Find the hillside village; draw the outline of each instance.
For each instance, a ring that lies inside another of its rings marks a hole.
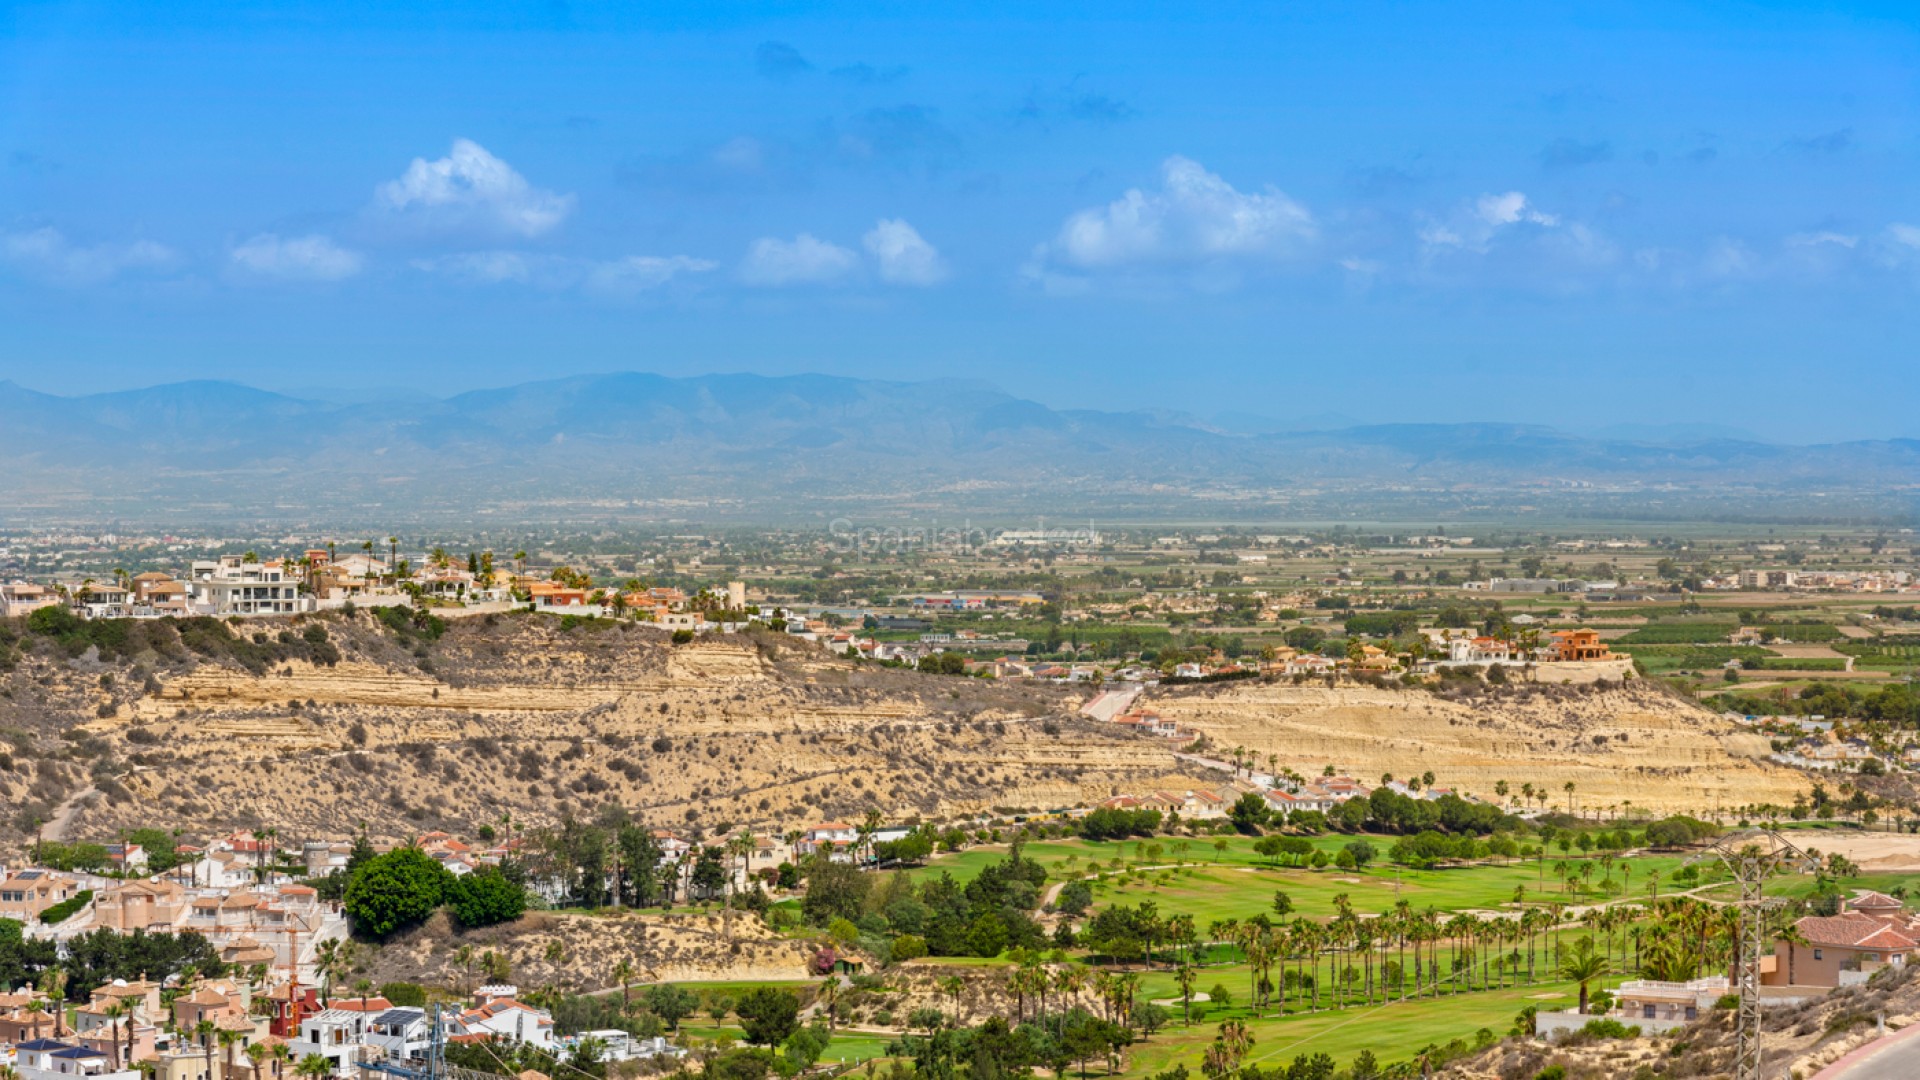
[[[1428,941],[1473,957],[1465,993],[1539,981],[1471,945],[1514,924],[1553,935],[1555,973],[1580,931],[1638,923],[1655,934],[1717,899],[1713,876],[1680,864],[1720,831],[1752,825],[1907,828],[1920,753],[1899,680],[1915,613],[1887,600],[1913,590],[1908,571],[1690,576],[1681,568],[1577,577],[1529,555],[1521,578],[1440,570],[1495,556],[1466,537],[1411,537],[1353,567],[1350,545],[1303,538],[1178,537],[1146,548],[1235,570],[1107,572],[1085,532],[1014,537],[968,557],[1000,568],[1081,565],[1099,587],[981,583],[976,574],[833,597],[733,562],[400,550],[398,543],[306,546],[298,556],[181,553],[180,568],[21,576],[0,587],[0,714],[14,724],[1,788],[28,806],[1,861],[0,975],[0,1035],[20,1076],[257,1080],[263,1068],[361,1080],[452,1067],[548,1076],[719,1068],[739,1035],[693,1036],[679,1018],[701,1009],[752,1024],[716,986],[740,978],[792,997],[814,1028],[842,1017],[817,980],[865,1006],[845,1015],[898,1057],[948,994],[951,1027],[1020,1018],[1022,992],[966,958],[1110,983],[1100,1015],[1116,1063],[1149,1053],[1167,998],[1115,997],[1114,985],[1175,975],[1124,945],[1131,900],[1199,874],[1230,896],[1254,873],[1325,905],[1321,883],[1502,880],[1433,930],[1373,899],[1403,945]],[[1920,951],[1899,878],[1864,875],[1843,837],[1822,859],[1816,891],[1786,913],[1761,976],[1773,1009],[1801,1008],[1884,983]],[[1518,1038],[1549,1053],[1573,1053],[1600,1017],[1652,1038],[1713,1022],[1730,977],[1711,949],[1661,967],[1607,934],[1626,978],[1572,1009],[1541,997]],[[1334,908],[1293,924],[1169,923],[1189,954],[1222,951],[1224,966],[1288,954],[1323,971],[1291,988],[1355,1008],[1375,997],[1329,965],[1382,945]],[[960,904],[921,875],[983,864],[1044,883],[941,929],[904,907],[821,905],[841,887]],[[1394,969],[1400,993],[1441,995],[1436,968]],[[406,914],[378,898],[405,880],[434,896]],[[1476,1046],[1440,1043],[1427,1056],[1470,1068]],[[1796,663],[1814,677],[1769,694],[1768,676]],[[1043,872],[1020,862],[1023,844],[1053,852]],[[1270,579],[1290,559],[1309,565],[1284,584]]]

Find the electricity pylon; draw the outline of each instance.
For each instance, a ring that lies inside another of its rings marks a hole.
[[[1708,849],[1688,860],[1689,865],[1715,857],[1730,870],[1740,894],[1733,904],[1740,912],[1735,956],[1735,972],[1738,998],[1735,1057],[1732,1080],[1762,1080],[1760,962],[1768,940],[1766,912],[1784,903],[1764,896],[1764,884],[1769,877],[1782,872],[1816,873],[1820,862],[1770,829],[1749,829],[1719,837]]]

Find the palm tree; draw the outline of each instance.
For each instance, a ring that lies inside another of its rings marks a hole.
[[[1568,797],[1568,809],[1569,815],[1573,815],[1573,796],[1576,789],[1575,782],[1569,780],[1563,785],[1563,789]]]
[[[1182,964],[1175,972],[1176,980],[1180,988],[1184,1017],[1183,1022],[1187,1025],[1191,1026],[1191,1005],[1197,976],[1194,968],[1189,964]]]
[[[1562,959],[1559,972],[1563,980],[1577,982],[1579,995],[1578,1008],[1579,1014],[1586,1014],[1588,1010],[1591,982],[1604,976],[1610,971],[1610,963],[1607,957],[1595,951],[1593,940],[1590,936],[1583,936],[1576,941],[1573,947]]]
[[[954,1024],[957,1030],[961,1022],[960,1009],[961,996],[967,985],[964,979],[957,976],[951,976],[941,981],[940,988],[953,999],[953,1009]]]
[[[329,1004],[332,982],[337,969],[341,947],[341,939],[330,938],[322,941],[317,948],[316,953],[317,967],[322,977],[321,997],[323,1006]]]
[[[622,998],[622,1016],[632,1016],[631,987],[634,971],[630,959],[622,957],[613,968],[613,976],[620,989]]]
[[[224,1067],[223,1080],[232,1080],[234,1073],[234,1049],[241,1041],[242,1036],[239,1032],[223,1028],[217,1032],[217,1040],[223,1051]]]
[[[463,995],[471,993],[471,975],[475,961],[473,946],[469,944],[463,944],[456,951],[455,959],[462,971],[462,991]],[[620,973],[618,965],[615,970],[616,976]],[[621,965],[626,965],[627,961],[623,960]],[[623,994],[626,989],[623,984]]]
[[[118,1028],[123,1021],[127,1022],[128,1032],[126,1061],[131,1061],[132,1057],[130,1014],[132,1010],[132,1001],[123,999],[114,1001],[106,1006],[102,1011],[109,1021],[109,1029]],[[119,1043],[116,1039],[113,1043],[114,1049],[114,1065],[117,1070],[122,1067],[119,1051]]]
[[[821,997],[825,1007],[829,1033],[833,1032],[836,1021],[837,994],[840,984],[838,974],[829,974],[823,982]]]
[[[213,1054],[214,1036],[217,1030],[216,1025],[209,1019],[202,1018],[193,1028],[193,1035],[199,1039],[204,1053],[206,1066],[206,1075],[210,1078],[213,1074]]]
[[[283,1080],[285,1065],[293,1060],[292,1052],[290,1046],[284,1042],[273,1044],[269,1049],[269,1056],[273,1059],[275,1080]]]
[[[325,1080],[333,1073],[333,1068],[328,1059],[319,1054],[308,1054],[301,1058],[295,1069],[296,1075],[314,1080]]]
[[[251,1068],[251,1080],[262,1080],[262,1063],[268,1057],[270,1052],[268,1046],[263,1043],[256,1042],[248,1045],[243,1054],[248,1058]]]
[[[755,839],[749,831],[742,830],[727,841],[725,847],[727,854],[740,861],[741,871],[740,877],[743,884],[746,879],[752,853],[755,849]],[[731,944],[731,924],[730,915],[732,906],[729,899],[728,909],[729,917],[726,921],[725,931]],[[729,871],[728,882],[731,889],[734,875]]]

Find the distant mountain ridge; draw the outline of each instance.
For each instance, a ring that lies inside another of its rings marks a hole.
[[[188,382],[63,398],[0,381],[0,451],[16,491],[0,503],[20,510],[72,507],[75,486],[133,512],[140,501],[191,498],[233,513],[257,512],[303,499],[317,507],[412,498],[420,505],[518,505],[555,501],[705,500],[717,506],[788,510],[826,498],[869,506],[909,501],[990,506],[995,498],[1023,512],[1054,501],[1146,508],[1196,499],[1258,500],[1284,507],[1306,490],[1484,492],[1692,490],[1704,497],[1832,489],[1906,513],[1920,484],[1920,440],[1900,438],[1793,447],[1727,437],[1644,440],[1579,436],[1546,426],[1508,423],[1378,424],[1304,431],[1231,413],[1216,423],[1178,413],[1054,409],[973,380],[890,381],[824,376],[709,375],[683,378],[626,372],[556,378],[432,399],[318,401],[225,382]]]

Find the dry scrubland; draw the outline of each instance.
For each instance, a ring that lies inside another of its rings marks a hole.
[[[444,913],[389,943],[365,950],[355,974],[376,982],[403,981],[459,989],[482,979],[477,966],[471,972],[458,961],[460,948],[469,945],[475,958],[491,950],[507,958],[514,982],[529,989],[550,986],[569,992],[618,992],[616,966],[623,958],[631,962],[633,983],[720,983],[820,981],[807,968],[815,944],[773,934],[757,916],[737,914],[729,931],[719,914],[677,915],[630,911],[606,915],[533,913],[513,923],[475,931],[457,932]],[[967,966],[928,960],[907,963],[886,971],[886,991],[866,1004],[854,1022],[871,1022],[871,1012],[883,1008],[902,1018],[918,1007],[936,1007],[951,1015],[957,1003],[948,980],[961,980],[958,1008],[968,1024],[1006,1013],[1008,995],[1005,966]],[[1096,1007],[1094,991],[1085,988],[1073,997],[1090,1007]]]
[[[16,811],[0,847],[24,844],[23,820],[69,804],[56,833],[107,840],[124,828],[162,824],[195,835],[271,825],[292,836],[345,835],[365,823],[376,837],[398,839],[432,827],[466,834],[510,810],[518,827],[535,827],[619,801],[659,825],[750,823],[783,829],[876,806],[891,816],[955,814],[1001,807],[1058,807],[1094,801],[1120,791],[1218,782],[1179,765],[1168,743],[1073,717],[1085,690],[855,667],[802,642],[765,636],[714,638],[674,647],[663,632],[637,625],[572,627],[543,616],[456,620],[438,641],[401,640],[366,615],[318,618],[341,657],[332,667],[285,659],[248,670],[230,658],[138,654],[110,664],[39,650],[0,680],[0,729],[14,732],[13,767],[0,770],[0,793]],[[1311,775],[1329,763],[1367,778],[1432,769],[1445,785],[1490,794],[1495,780],[1530,781],[1554,792],[1574,780],[1580,804],[1694,810],[1766,800],[1787,804],[1807,786],[1798,775],[1749,760],[1765,746],[1689,703],[1642,684],[1601,688],[1516,687],[1467,693],[1277,682],[1155,690],[1146,703],[1224,747],[1245,746]],[[247,634],[305,630],[305,625],[248,624]]]
[[[1526,782],[1551,793],[1553,806],[1565,806],[1564,783],[1575,782],[1577,806],[1591,808],[1627,803],[1651,811],[1699,811],[1762,802],[1787,805],[1810,787],[1800,774],[1754,760],[1767,752],[1767,741],[1657,687],[1638,682],[1595,688],[1519,686],[1488,692],[1449,693],[1313,684],[1242,682],[1154,695],[1148,702],[1162,714],[1206,734],[1218,748],[1245,747],[1310,776],[1330,764],[1371,782],[1388,771],[1402,776],[1431,769],[1440,785],[1492,797],[1496,781],[1507,780],[1516,791]]]
[[[660,825],[733,821],[788,827],[877,806],[889,814],[951,814],[1007,806],[1065,806],[1149,783],[1182,783],[1163,744],[1072,718],[1079,696],[1047,685],[1003,685],[849,665],[804,643],[754,636],[669,645],[663,632],[637,626],[561,628],[557,619],[520,617],[458,621],[431,647],[396,648],[364,617],[321,620],[344,655],[333,667],[289,660],[258,674],[225,662],[153,666],[145,691],[120,697],[95,690],[92,667],[58,664],[36,707],[42,724],[80,729],[63,742],[133,764],[131,772],[101,781],[73,818],[73,837],[110,837],[120,829],[164,822],[192,834],[272,824],[293,835],[347,834],[365,822],[376,837],[398,839],[430,827],[466,833],[510,810],[518,827],[535,827],[619,801]],[[85,789],[87,771],[64,762],[46,762],[41,797]]]
[[[781,981],[810,979],[807,964],[816,947],[775,934],[756,916],[737,913],[728,929],[720,915],[670,915],[628,912],[603,916],[549,913],[529,914],[516,922],[474,931],[457,932],[444,911],[421,926],[369,952],[363,970],[375,982],[404,981],[443,987],[467,987],[484,978],[477,967],[470,971],[459,963],[459,948],[470,945],[474,957],[493,951],[508,960],[513,981],[529,988],[549,986],[571,991],[596,991],[617,985],[616,967],[623,959],[631,963],[634,983],[700,980]]]

